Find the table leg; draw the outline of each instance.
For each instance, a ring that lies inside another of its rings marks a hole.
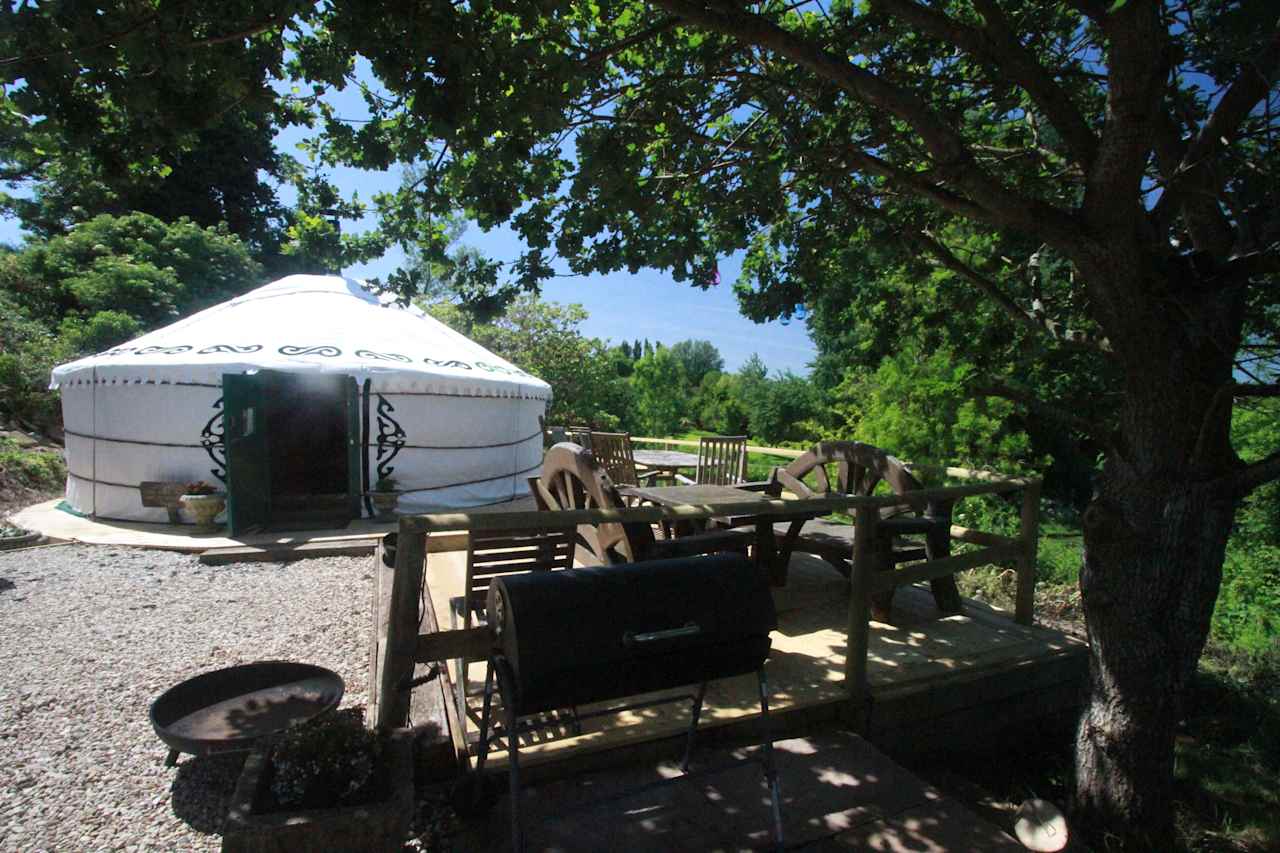
[[[766,518],[756,521],[756,562],[762,572],[767,572],[773,586],[778,587],[787,585],[788,567],[779,557],[773,526],[774,519]]]

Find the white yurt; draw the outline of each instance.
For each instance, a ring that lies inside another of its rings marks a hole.
[[[366,494],[385,478],[394,479],[401,513],[482,506],[507,501],[528,492],[526,479],[540,467],[542,452],[540,421],[552,392],[547,385],[413,307],[404,308],[347,278],[295,274],[112,349],[56,368],[51,383],[62,392],[68,470],[66,501],[73,510],[104,520],[166,521],[166,509],[141,505],[140,483],[205,481],[227,491],[232,533],[284,525],[311,514],[353,518],[374,513]]]

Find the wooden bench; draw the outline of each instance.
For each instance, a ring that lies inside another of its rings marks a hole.
[[[181,496],[186,493],[187,482],[178,482],[151,481],[139,483],[142,505],[146,507],[163,507],[167,510],[169,522],[176,524],[181,523],[179,512],[181,505]]]

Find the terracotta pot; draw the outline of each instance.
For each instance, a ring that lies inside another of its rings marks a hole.
[[[226,853],[287,853],[291,851],[327,851],[333,853],[368,851],[401,851],[407,838],[414,808],[413,737],[410,730],[398,730],[391,733],[385,754],[390,776],[387,800],[366,805],[304,810],[258,811],[266,787],[268,760],[265,748],[256,749],[247,759],[236,788],[224,828],[222,850]]]
[[[226,495],[221,492],[211,494],[183,494],[180,499],[184,507],[194,516],[197,530],[204,532],[211,532],[217,530],[219,526],[215,522],[216,517],[222,512],[226,504]]]
[[[377,519],[385,521],[392,520],[397,516],[395,512],[399,496],[399,492],[387,492],[371,491],[369,495],[373,502],[377,510]]]

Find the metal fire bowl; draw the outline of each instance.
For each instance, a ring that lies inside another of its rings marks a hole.
[[[152,703],[149,715],[156,734],[171,749],[170,762],[179,751],[197,755],[248,750],[260,739],[312,718],[340,704],[345,688],[342,678],[332,671],[315,665],[286,661],[263,661],[208,672],[189,679],[167,690]]]

